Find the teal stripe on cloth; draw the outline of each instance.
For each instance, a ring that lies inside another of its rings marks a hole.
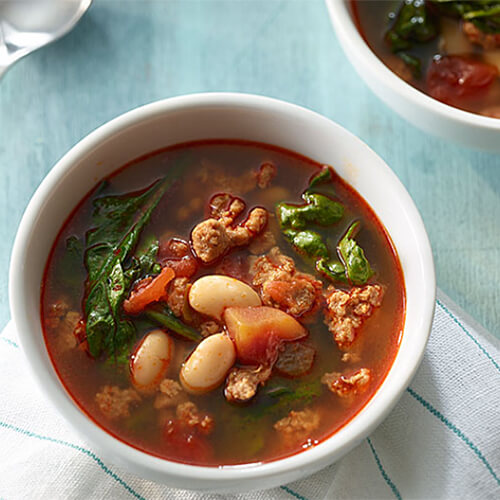
[[[407,392],[432,414],[438,418],[449,429],[465,443],[469,447],[485,466],[500,487],[500,479],[495,472],[488,461],[479,449],[459,428],[452,423],[440,412],[436,409],[428,402],[411,388],[407,387]]]
[[[131,495],[140,500],[147,500],[134,490],[120,477],[106,466],[100,458],[91,451],[80,446],[69,442],[47,436],[44,436],[2,421],[0,421],[0,427],[25,435],[25,436],[35,438],[43,441],[47,441],[74,449],[86,455],[96,462],[102,470],[128,491]]]
[[[385,470],[377,453],[370,438],[366,438],[377,465],[382,476],[394,495],[398,500],[402,500],[402,497],[398,489],[394,483],[390,478]]]
[[[448,315],[461,329],[478,347],[483,353],[493,364],[500,373],[500,366],[495,360],[489,353],[479,342],[467,329],[453,313],[437,298],[437,303]]]
[[[299,494],[288,487],[286,486],[281,486],[280,488],[285,491],[292,496],[298,499],[299,500],[308,500],[307,498]]]
[[[19,345],[13,341],[7,338],[1,337],[0,336],[0,340],[1,340],[16,348],[19,348]]]

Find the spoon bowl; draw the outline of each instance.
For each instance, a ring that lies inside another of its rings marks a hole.
[[[62,37],[72,29],[88,9],[93,0],[1,0],[0,5],[0,78],[12,64],[28,54]]]

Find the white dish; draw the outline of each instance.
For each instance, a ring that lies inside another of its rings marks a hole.
[[[443,138],[451,140],[461,145],[483,150],[500,152],[500,119],[491,118],[458,109],[440,102],[419,91],[404,81],[390,70],[375,54],[366,43],[360,34],[353,19],[349,0],[326,0],[331,20],[339,40],[347,57],[359,75],[376,95],[397,113],[407,120],[425,131]]]
[[[116,118],[85,137],[56,164],[38,188],[27,208],[18,231],[12,254],[9,285],[11,308],[22,346],[41,389],[69,423],[111,461],[124,466],[140,476],[182,488],[224,492],[268,488],[304,477],[339,459],[372,432],[393,407],[411,380],[422,358],[432,322],[435,296],[435,279],[431,249],[421,218],[406,190],[384,161],[356,137],[328,119],[306,109],[287,103],[263,97],[239,94],[200,94],[169,99],[144,106]],[[207,138],[234,138],[265,142],[298,152],[319,162],[332,165],[340,175],[359,192],[372,207],[390,234],[400,258],[405,280],[407,305],[404,331],[400,348],[394,363],[381,387],[361,412],[343,428],[324,442],[297,455],[265,464],[214,468],[185,465],[160,459],[137,450],[116,439],[99,427],[75,405],[58,378],[47,353],[40,323],[40,286],[49,252],[61,226],[75,206],[96,183],[133,158],[176,143]]]

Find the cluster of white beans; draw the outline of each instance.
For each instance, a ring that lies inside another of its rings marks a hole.
[[[218,387],[223,381],[236,360],[236,351],[232,340],[223,332],[205,338],[196,348],[182,365],[180,376],[180,381],[186,391],[195,394],[206,393]],[[188,300],[193,309],[207,316],[220,320],[226,307],[242,307],[261,306],[260,296],[248,285],[231,277],[216,275],[208,275],[197,280],[190,289]],[[154,391],[166,375],[173,356],[174,343],[171,338],[165,331],[158,329],[150,332],[145,336],[132,356],[130,366],[132,383],[139,391],[147,393]]]

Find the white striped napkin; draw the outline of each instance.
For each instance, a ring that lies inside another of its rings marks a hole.
[[[0,484],[0,499],[93,499],[124,498],[151,499],[155,498],[194,499],[238,498],[251,500],[282,499],[294,500],[376,498],[445,498],[500,499],[500,343],[484,331],[445,297],[439,293],[433,328],[424,360],[415,378],[392,413],[374,433],[341,461],[306,479],[271,490],[239,495],[209,495],[174,489],[139,478],[103,460],[90,446],[75,435],[62,418],[49,407],[28,374],[24,357],[18,346],[15,329],[10,323],[0,335]]]

